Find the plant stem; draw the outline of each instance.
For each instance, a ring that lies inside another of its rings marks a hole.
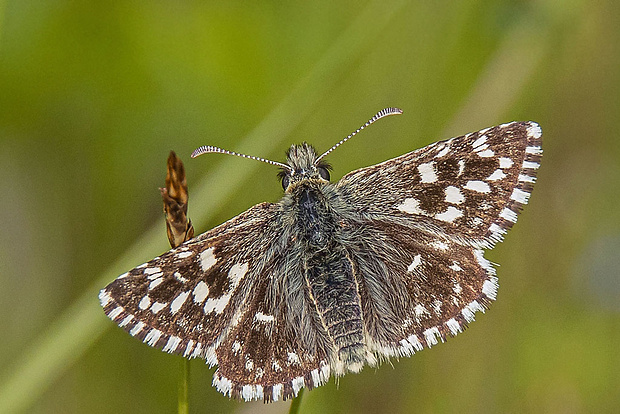
[[[298,414],[300,406],[304,391],[304,388],[301,388],[298,393],[296,397],[293,399],[289,410],[289,414]]]
[[[181,360],[182,369],[181,367],[181,374],[179,383],[178,406],[178,414],[188,414],[189,412],[188,390],[190,365],[189,364],[189,360],[183,357]]]

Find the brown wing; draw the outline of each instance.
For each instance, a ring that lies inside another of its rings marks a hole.
[[[541,154],[541,130],[535,122],[514,122],[432,144],[426,147],[376,165],[354,171],[344,176],[337,185],[342,195],[352,207],[369,220],[389,217],[414,227],[424,227],[462,239],[489,248],[502,239],[507,230],[516,222],[518,212],[528,201],[540,162]]]
[[[242,309],[250,291],[259,283],[265,261],[252,260],[261,250],[264,255],[273,255],[283,250],[286,243],[279,238],[278,205],[263,203],[255,206],[225,223],[120,276],[101,291],[99,297],[105,312],[109,317],[132,335],[155,347],[191,358],[204,357],[210,365],[217,364],[216,350],[220,342],[233,327],[233,321],[238,311]]]

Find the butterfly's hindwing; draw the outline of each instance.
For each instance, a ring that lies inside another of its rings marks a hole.
[[[363,252],[353,256],[359,270],[360,292],[364,306],[364,318],[367,335],[367,344],[371,350],[385,357],[409,355],[444,340],[448,335],[452,336],[462,331],[468,322],[473,321],[475,311],[483,311],[496,296],[497,282],[494,268],[483,256],[482,251],[447,238],[388,222],[377,221],[367,225],[367,240],[380,240],[381,243],[362,243],[356,251]]]
[[[329,356],[332,352],[331,347],[303,281],[302,267],[290,255],[274,254],[270,261],[266,263],[251,289],[247,294],[249,298],[244,308],[235,318],[234,326],[216,350],[219,367],[214,376],[214,386],[221,392],[232,397],[247,400],[262,399],[267,402],[290,398],[297,395],[301,387],[314,388],[326,382],[330,374]],[[287,251],[291,252],[295,247],[288,246]]]

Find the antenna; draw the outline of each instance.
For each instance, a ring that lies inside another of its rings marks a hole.
[[[191,155],[192,158],[195,158],[203,154],[208,153],[219,153],[233,155],[241,157],[255,160],[263,162],[284,168],[292,172],[292,169],[289,165],[278,162],[265,159],[260,157],[252,156],[247,155],[223,149],[218,147],[212,146],[202,146],[193,151]]]
[[[375,115],[368,121],[358,129],[336,144],[324,153],[317,158],[314,165],[317,165],[321,159],[327,155],[345,142],[354,136],[362,130],[381,118],[391,115],[395,115],[402,114],[402,110],[398,108],[390,107],[391,108],[386,108],[380,111]]]

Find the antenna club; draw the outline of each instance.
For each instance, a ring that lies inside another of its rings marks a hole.
[[[393,115],[398,115],[404,113],[400,108],[392,107],[383,109],[378,112],[369,120],[363,125],[345,138],[340,141],[321,155],[314,161],[316,166],[322,158],[323,158],[338,147],[361,131],[376,121],[386,116]]]
[[[192,152],[191,157],[191,158],[195,158],[201,155],[206,153],[211,152],[211,147],[207,146],[201,146]]]
[[[254,160],[285,168],[290,170],[292,168],[290,166],[278,162],[265,159],[260,157],[252,156],[247,155],[223,149],[218,147],[212,146],[202,146],[194,150],[190,158],[195,158],[203,154],[208,153],[218,153],[232,155],[240,157]]]

